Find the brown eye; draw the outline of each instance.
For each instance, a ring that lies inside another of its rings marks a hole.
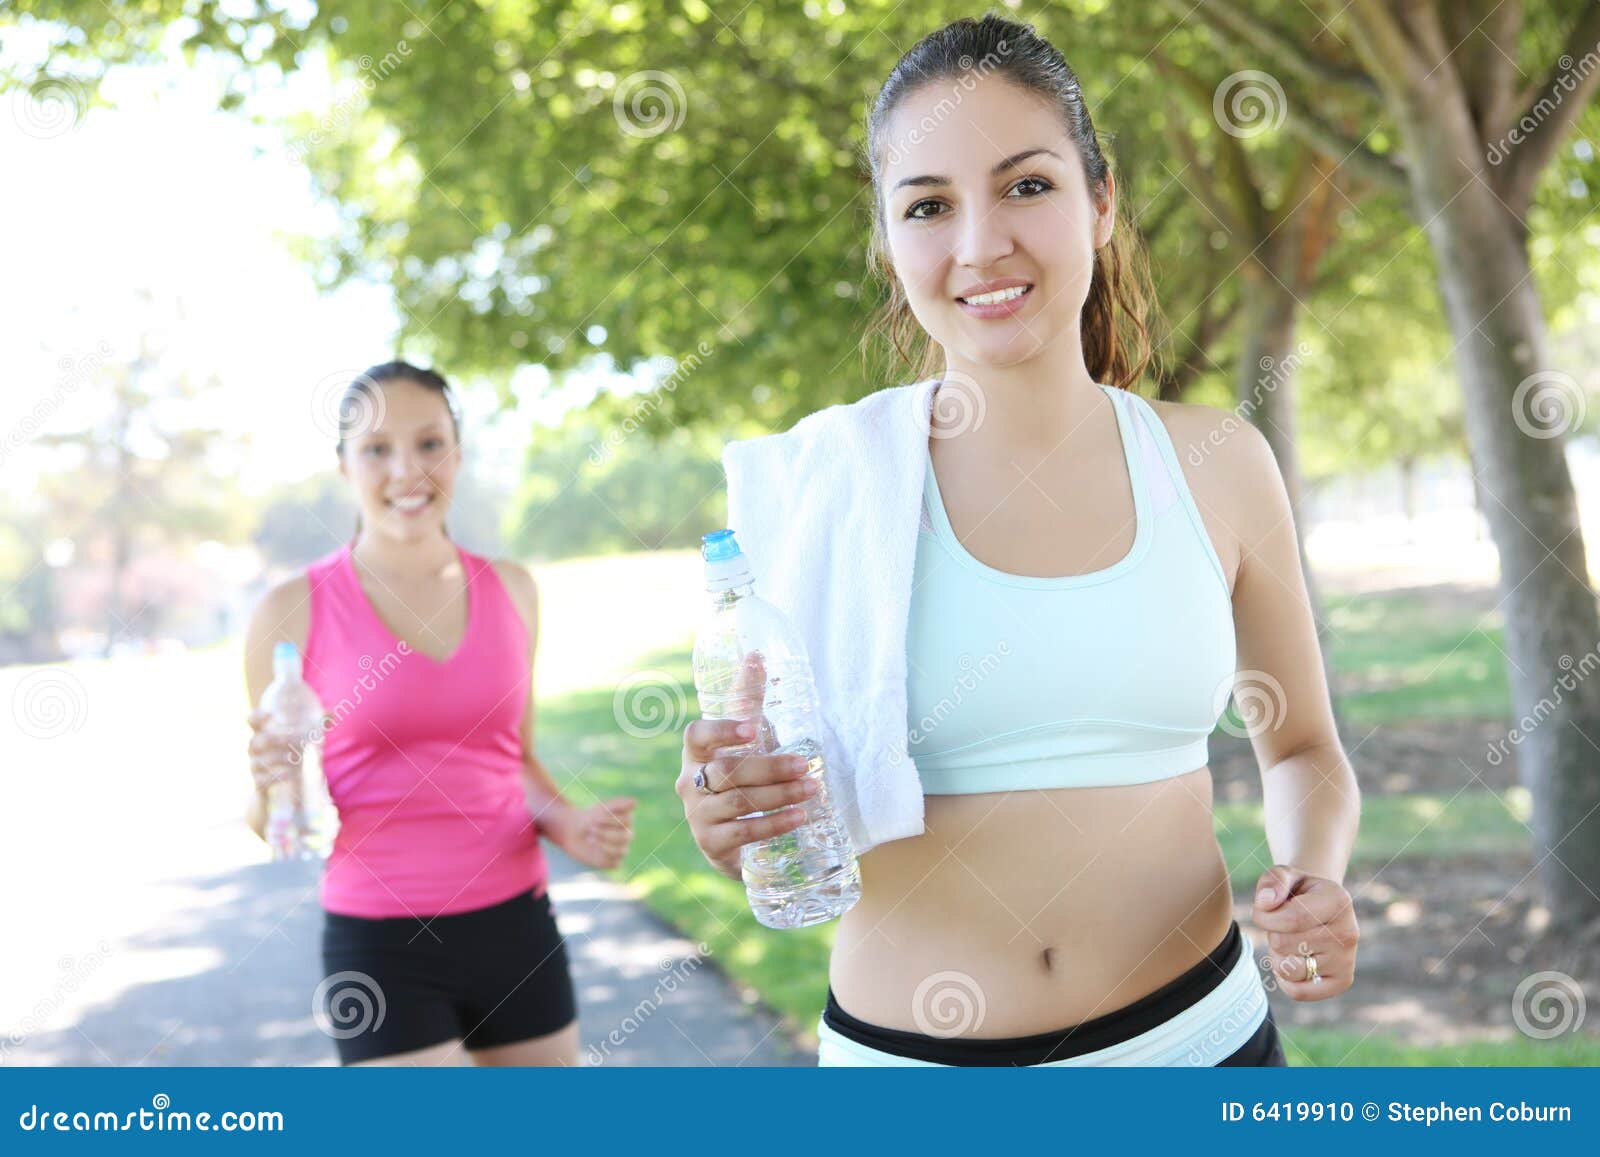
[[[1051,190],[1054,186],[1043,178],[1033,177],[1027,177],[1018,181],[1012,188],[1011,192],[1015,193],[1025,185],[1035,186],[1036,191],[1025,195],[1030,197],[1040,195]]]

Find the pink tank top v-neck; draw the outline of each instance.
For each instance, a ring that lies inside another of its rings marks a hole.
[[[428,917],[488,907],[530,888],[544,891],[547,869],[536,827],[526,803],[521,732],[530,693],[529,634],[490,562],[457,546],[467,579],[468,621],[463,639],[448,659],[434,659],[396,638],[362,590],[347,544],[309,566],[310,624],[304,655],[304,674],[333,722],[324,736],[323,767],[341,825],[322,878],[321,903],[330,912],[363,917]]]

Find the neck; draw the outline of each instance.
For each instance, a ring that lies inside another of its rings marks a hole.
[[[1073,330],[1025,361],[1003,366],[976,363],[946,352],[946,379],[939,393],[949,391],[958,397],[935,407],[933,422],[936,436],[941,424],[947,428],[946,438],[961,441],[980,453],[1010,456],[1021,450],[1025,456],[1046,454],[1067,440],[1100,403],[1100,391],[1085,362],[1079,333]]]
[[[437,576],[459,561],[454,544],[441,531],[423,540],[411,541],[398,540],[362,530],[352,548],[352,557],[369,572],[399,580],[422,580]]]

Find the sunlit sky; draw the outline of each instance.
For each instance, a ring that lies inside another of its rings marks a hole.
[[[331,465],[326,381],[388,358],[397,318],[386,286],[351,285],[323,295],[287,239],[331,233],[334,208],[317,198],[306,170],[290,158],[282,131],[215,108],[224,80],[217,63],[188,65],[174,50],[163,65],[113,70],[101,92],[111,106],[73,110],[68,102],[31,101],[24,93],[7,94],[0,129],[0,248],[7,271],[0,284],[0,351],[9,384],[0,393],[0,486],[14,494],[30,488],[41,461],[17,431],[69,431],[85,424],[90,403],[79,369],[107,341],[113,361],[136,351],[141,331],[163,329],[173,334],[168,363],[223,383],[215,406],[193,414],[196,422],[250,434],[251,443],[238,469],[249,488],[306,477]],[[592,396],[603,375],[588,375],[556,391],[541,367],[525,367],[515,379],[518,407],[494,420],[493,390],[461,383],[469,433],[490,471],[516,470],[530,422],[555,420],[563,410]],[[324,111],[339,97],[324,69],[311,67],[276,85],[254,107],[267,114],[299,107]],[[40,49],[8,31],[5,54],[25,61]],[[181,308],[186,322],[170,326]]]

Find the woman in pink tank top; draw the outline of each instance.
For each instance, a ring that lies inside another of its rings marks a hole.
[[[457,1064],[463,1051],[478,1064],[576,1064],[578,1038],[574,992],[564,945],[548,895],[541,835],[586,866],[609,868],[620,862],[631,840],[632,798],[616,798],[582,809],[567,802],[534,752],[532,671],[537,621],[537,589],[523,566],[479,557],[450,541],[444,524],[460,459],[459,427],[447,384],[434,372],[396,361],[371,368],[353,381],[340,401],[338,461],[361,510],[356,537],[269,593],[253,615],[246,650],[247,683],[254,703],[272,677],[271,652],[277,641],[293,641],[329,720],[323,739],[323,768],[341,826],[321,881],[324,979],[315,996],[316,1016],[345,1063]],[[284,744],[263,733],[258,712],[250,752],[258,789],[257,833],[265,788],[290,756]]]

